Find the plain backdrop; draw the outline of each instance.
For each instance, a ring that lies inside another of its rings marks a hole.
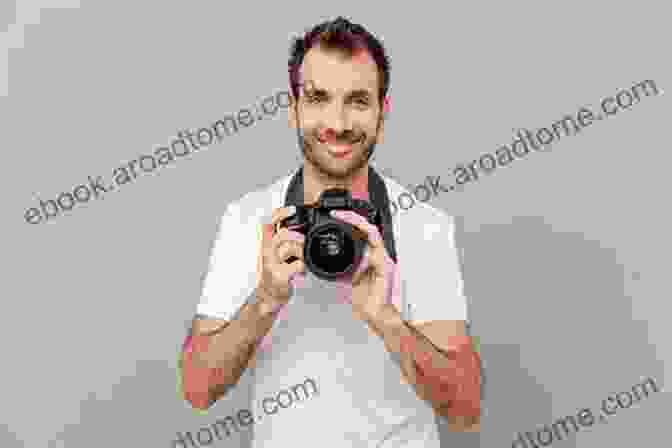
[[[409,188],[432,176],[448,176],[453,167],[513,141],[514,129],[544,127],[584,106],[599,108],[599,101],[646,79],[655,80],[660,93],[556,143],[549,152],[531,154],[455,192],[441,194],[429,202],[458,218],[457,242],[461,253],[473,333],[479,336],[487,381],[481,434],[452,434],[440,423],[442,447],[509,447],[519,431],[532,431],[587,406],[598,410],[602,399],[651,376],[663,391],[556,445],[583,447],[665,443],[670,404],[664,366],[670,359],[670,148],[668,132],[670,117],[669,9],[665,2],[363,2],[345,1],[332,5],[307,2],[58,2],[19,23],[9,17],[27,9],[1,0],[4,96],[0,96],[0,129],[2,137],[0,328],[3,344],[0,414],[1,447],[169,447],[177,432],[194,431],[249,405],[247,379],[208,415],[197,415],[175,396],[175,358],[195,311],[219,217],[226,204],[285,175],[300,163],[300,152],[283,110],[202,151],[39,225],[26,224],[24,211],[99,174],[109,180],[114,168],[169,142],[179,130],[204,126],[287,88],[287,61],[291,37],[324,20],[343,15],[365,26],[384,41],[391,59],[391,107],[385,142],[377,148],[373,166]],[[211,446],[248,446],[250,430]]]

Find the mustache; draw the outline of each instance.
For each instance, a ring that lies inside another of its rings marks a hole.
[[[345,131],[340,134],[336,134],[332,132],[326,131],[316,131],[312,133],[316,140],[333,144],[352,144],[357,143],[365,138],[363,133],[357,133],[353,131]]]

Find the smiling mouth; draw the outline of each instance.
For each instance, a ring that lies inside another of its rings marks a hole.
[[[356,141],[349,143],[330,143],[324,140],[318,139],[321,144],[327,147],[329,153],[333,156],[338,157],[342,157],[347,155],[352,152],[353,146],[361,142],[363,138],[361,138]]]

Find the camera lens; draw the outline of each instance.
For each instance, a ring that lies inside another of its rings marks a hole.
[[[325,225],[315,230],[309,241],[308,253],[309,263],[313,265],[319,272],[320,276],[329,277],[336,277],[348,271],[355,260],[355,242],[345,229],[341,226],[337,224]]]
[[[343,236],[337,232],[333,231],[329,231],[317,236],[318,242],[319,252],[321,257],[333,257],[338,255],[343,252]]]

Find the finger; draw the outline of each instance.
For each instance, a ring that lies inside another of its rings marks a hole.
[[[275,231],[275,227],[280,223],[280,221],[295,214],[296,212],[296,206],[288,206],[286,207],[275,208],[271,214],[270,218],[268,217],[264,219],[264,223],[271,226]]]
[[[302,260],[304,255],[303,250],[303,246],[298,243],[294,242],[283,242],[280,247],[276,251],[276,260],[278,263],[282,262],[286,262],[292,256]]]
[[[273,243],[272,241],[273,252],[276,262],[282,261],[286,261],[289,255],[293,255],[301,259],[303,258],[303,250],[305,242],[305,236],[301,233],[282,228],[278,232],[274,238]]]
[[[367,221],[366,219],[355,212],[348,210],[332,210],[330,213],[332,216],[342,220],[352,225],[364,233],[370,245],[375,249],[379,249],[384,247],[382,238],[376,226]]]
[[[303,234],[283,227],[279,229],[273,238],[273,241],[272,245],[273,249],[277,251],[280,246],[285,243],[296,243],[300,245],[305,244],[305,236]]]
[[[363,264],[359,266],[361,270],[350,278],[355,285],[371,267],[375,275],[385,275],[385,261],[388,256],[381,236],[376,226],[370,223],[363,217],[353,211],[337,210],[333,210],[330,214],[334,217],[350,224],[363,234],[367,243],[363,259]]]
[[[267,217],[262,220],[262,242],[264,250],[268,253],[272,250],[269,246],[270,242],[273,238],[276,232],[276,225],[283,219],[293,215],[296,213],[296,206],[290,206],[288,207],[283,207],[275,209],[272,213],[270,217]]]

